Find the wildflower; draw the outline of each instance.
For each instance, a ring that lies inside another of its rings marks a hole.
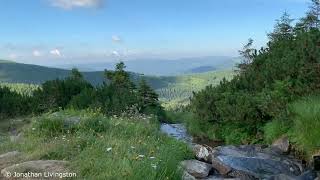
[[[150,156],[150,159],[154,159],[156,158],[152,156],[151,158]]]
[[[155,169],[157,168],[157,165],[155,164],[151,164],[151,167]]]
[[[107,152],[109,152],[113,149],[110,147],[108,149],[107,147]]]
[[[138,155],[139,158],[144,158],[146,156],[144,155]]]

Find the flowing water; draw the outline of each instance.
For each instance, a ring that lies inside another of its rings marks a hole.
[[[193,144],[192,143],[193,138],[188,134],[186,129],[184,125],[182,124],[172,124],[162,123],[160,128],[161,132],[162,132],[168,135],[169,136],[173,137],[177,139],[185,142],[189,144]]]

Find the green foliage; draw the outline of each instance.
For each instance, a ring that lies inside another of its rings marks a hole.
[[[80,72],[75,69],[73,69],[69,77],[63,80],[55,79],[57,80],[48,81],[43,84],[41,88],[34,92],[34,98],[36,102],[37,106],[36,110],[39,112],[55,111],[59,109],[60,108],[66,108],[73,96],[75,96],[81,93],[84,89],[88,89],[93,88],[91,84],[84,80],[83,76],[80,73]]]
[[[320,143],[319,139],[320,135],[320,96],[310,96],[299,101],[292,103],[289,107],[291,113],[293,117],[293,123],[291,135],[292,139],[297,145],[299,149],[307,153],[310,158],[312,154],[320,150]]]
[[[123,62],[120,62],[116,67],[115,71],[105,71],[105,83],[99,86],[95,87],[85,80],[83,75],[76,69],[72,69],[69,76],[64,79],[59,79],[47,81],[40,86],[30,86],[28,93],[25,93],[25,85],[18,84],[14,85],[2,84],[0,87],[0,108],[0,115],[4,117],[11,117],[19,115],[36,114],[48,112],[53,112],[58,110],[67,108],[78,109],[97,109],[107,115],[127,115],[140,113],[145,114],[152,114],[157,115],[160,120],[165,120],[165,113],[158,100],[158,96],[153,89],[149,86],[145,80],[141,80],[138,89],[130,78],[130,74],[124,70],[125,66]],[[7,86],[8,86],[15,91],[11,91]],[[44,121],[45,123],[51,124],[48,122]]]
[[[0,119],[5,118],[17,116],[28,115],[32,108],[31,97],[27,96],[28,95],[23,95],[16,92],[12,91],[7,87],[0,87]]]
[[[268,133],[267,141],[269,141],[286,129],[282,124],[291,122],[287,119],[280,120],[287,112],[288,104],[300,97],[319,91],[320,77],[319,65],[320,61],[320,48],[319,44],[320,36],[320,32],[319,28],[310,28],[304,31],[295,31],[296,27],[291,25],[292,20],[285,14],[277,23],[274,32],[269,34],[270,40],[265,47],[258,50],[252,48],[252,40],[247,44],[241,52],[244,60],[239,66],[239,73],[231,80],[222,80],[217,87],[209,86],[203,90],[195,94],[191,100],[191,110],[195,113],[195,118],[205,123],[211,123],[213,127],[221,127],[215,132],[226,141],[232,143],[238,143],[242,141],[256,142],[262,140],[263,126]]]
[[[6,83],[0,82],[0,87],[7,87],[12,91],[16,92],[22,95],[28,96],[32,96],[34,91],[38,89],[40,87],[37,85],[31,84],[15,83]]]
[[[266,142],[271,143],[275,140],[288,132],[289,125],[285,122],[280,120],[274,120],[272,121],[267,123],[264,127],[264,138]]]

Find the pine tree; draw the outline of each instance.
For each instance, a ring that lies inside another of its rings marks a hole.
[[[293,29],[292,25],[293,19],[291,19],[289,14],[286,11],[277,22],[272,33],[268,34],[268,36],[271,42],[276,42],[282,40],[289,39],[293,37]]]
[[[320,0],[311,0],[311,5],[309,6],[309,10],[306,14],[306,17],[301,18],[299,22],[297,23],[296,27],[296,31],[307,31],[312,29],[315,28],[319,29],[320,27],[320,22],[319,18],[320,14]]]
[[[139,84],[138,92],[139,100],[140,98],[140,103],[143,108],[147,107],[156,106],[158,105],[158,94],[149,86],[145,80],[146,79],[142,79]]]
[[[242,57],[242,62],[236,66],[239,68],[240,72],[244,72],[251,63],[257,52],[255,51],[257,50],[252,47],[253,45],[253,39],[250,38],[248,41],[248,43],[244,45],[243,49],[239,51],[239,53]]]

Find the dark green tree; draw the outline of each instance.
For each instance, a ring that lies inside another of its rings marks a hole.
[[[291,19],[289,14],[286,11],[281,17],[279,20],[278,19],[274,28],[274,31],[268,35],[269,38],[271,43],[277,41],[285,39],[288,39],[293,38],[293,30],[294,28],[292,26],[293,19]]]

